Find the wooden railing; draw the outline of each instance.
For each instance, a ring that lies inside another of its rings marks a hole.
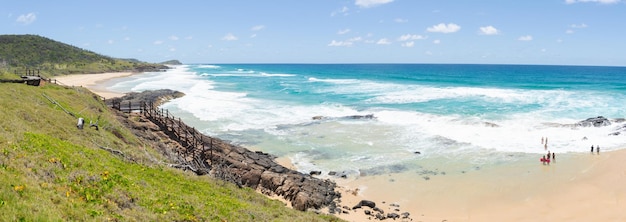
[[[180,155],[191,158],[184,158],[187,163],[192,170],[197,173],[202,170],[207,170],[211,168],[207,160],[212,160],[212,154],[213,140],[211,137],[205,136],[193,127],[191,127],[184,123],[181,119],[174,116],[166,109],[156,107],[153,103],[141,102],[137,103],[119,101],[121,102],[114,102],[110,104],[111,108],[127,113],[137,112],[144,116],[160,127],[167,134],[173,139],[186,149]],[[207,155],[207,151],[209,151],[209,155]]]

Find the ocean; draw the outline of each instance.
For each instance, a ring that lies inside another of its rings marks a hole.
[[[407,64],[192,64],[176,66],[165,72],[150,72],[117,79],[107,83],[107,90],[123,92],[166,88],[184,92],[184,96],[161,106],[205,134],[221,138],[242,146],[290,159],[299,171],[307,173],[313,170],[340,172],[349,175],[375,175],[416,170],[445,174],[464,173],[471,170],[522,161],[536,161],[548,151],[561,154],[589,152],[591,146],[600,146],[603,152],[626,148],[626,132],[622,132],[626,122],[619,121],[626,116],[626,67],[548,66],[521,65]],[[611,125],[600,127],[580,127],[575,124],[588,118],[600,116],[613,120]],[[547,149],[542,142],[548,140]]]

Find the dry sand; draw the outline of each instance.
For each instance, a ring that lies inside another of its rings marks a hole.
[[[398,213],[409,212],[413,221],[626,221],[626,150],[595,154],[582,153],[574,154],[565,154],[550,165],[543,165],[537,160],[501,167],[497,167],[461,174],[432,176],[427,180],[414,173],[406,173],[360,178],[350,181],[339,182],[344,188],[342,204],[351,207],[363,199],[375,201],[386,212],[394,212]],[[364,214],[362,209],[338,216],[349,221],[366,221],[370,218]],[[392,203],[400,206],[400,212],[394,211],[397,207],[390,207]]]
[[[59,84],[69,86],[81,86],[87,88],[91,91],[105,98],[122,97],[124,93],[110,91],[100,84],[99,83],[116,78],[125,77],[131,75],[135,73],[129,72],[120,72],[118,73],[112,73],[90,74],[79,74],[62,76],[58,76],[54,78]]]

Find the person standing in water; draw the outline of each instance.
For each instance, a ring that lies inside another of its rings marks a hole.
[[[596,153],[599,154],[600,150],[600,148],[598,144],[596,147]]]
[[[594,150],[594,146],[592,144],[591,148],[591,152],[592,154]]]

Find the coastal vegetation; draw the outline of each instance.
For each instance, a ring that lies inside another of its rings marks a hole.
[[[121,122],[119,114],[107,107],[100,97],[81,87],[70,88],[48,83],[38,87],[12,83],[0,83],[0,188],[0,221],[102,221],[106,220],[141,221],[338,221],[334,216],[299,211],[287,208],[283,202],[270,199],[254,190],[167,166],[168,158],[149,145],[155,143],[139,137]],[[20,78],[10,71],[17,67],[34,67],[49,75],[76,73],[139,70],[143,67],[153,67],[153,64],[110,58],[37,36],[5,36],[0,36],[0,78]],[[77,118],[83,118],[86,123],[85,129],[77,129]],[[98,127],[89,127],[92,123]]]
[[[156,71],[167,68],[166,65],[143,62],[133,59],[120,59],[102,55],[44,37],[35,35],[0,35],[0,69],[2,73],[14,73],[23,74],[30,70],[34,70],[38,73],[47,76],[64,75],[64,74],[116,72],[125,71],[134,71],[138,72],[147,71]]]

